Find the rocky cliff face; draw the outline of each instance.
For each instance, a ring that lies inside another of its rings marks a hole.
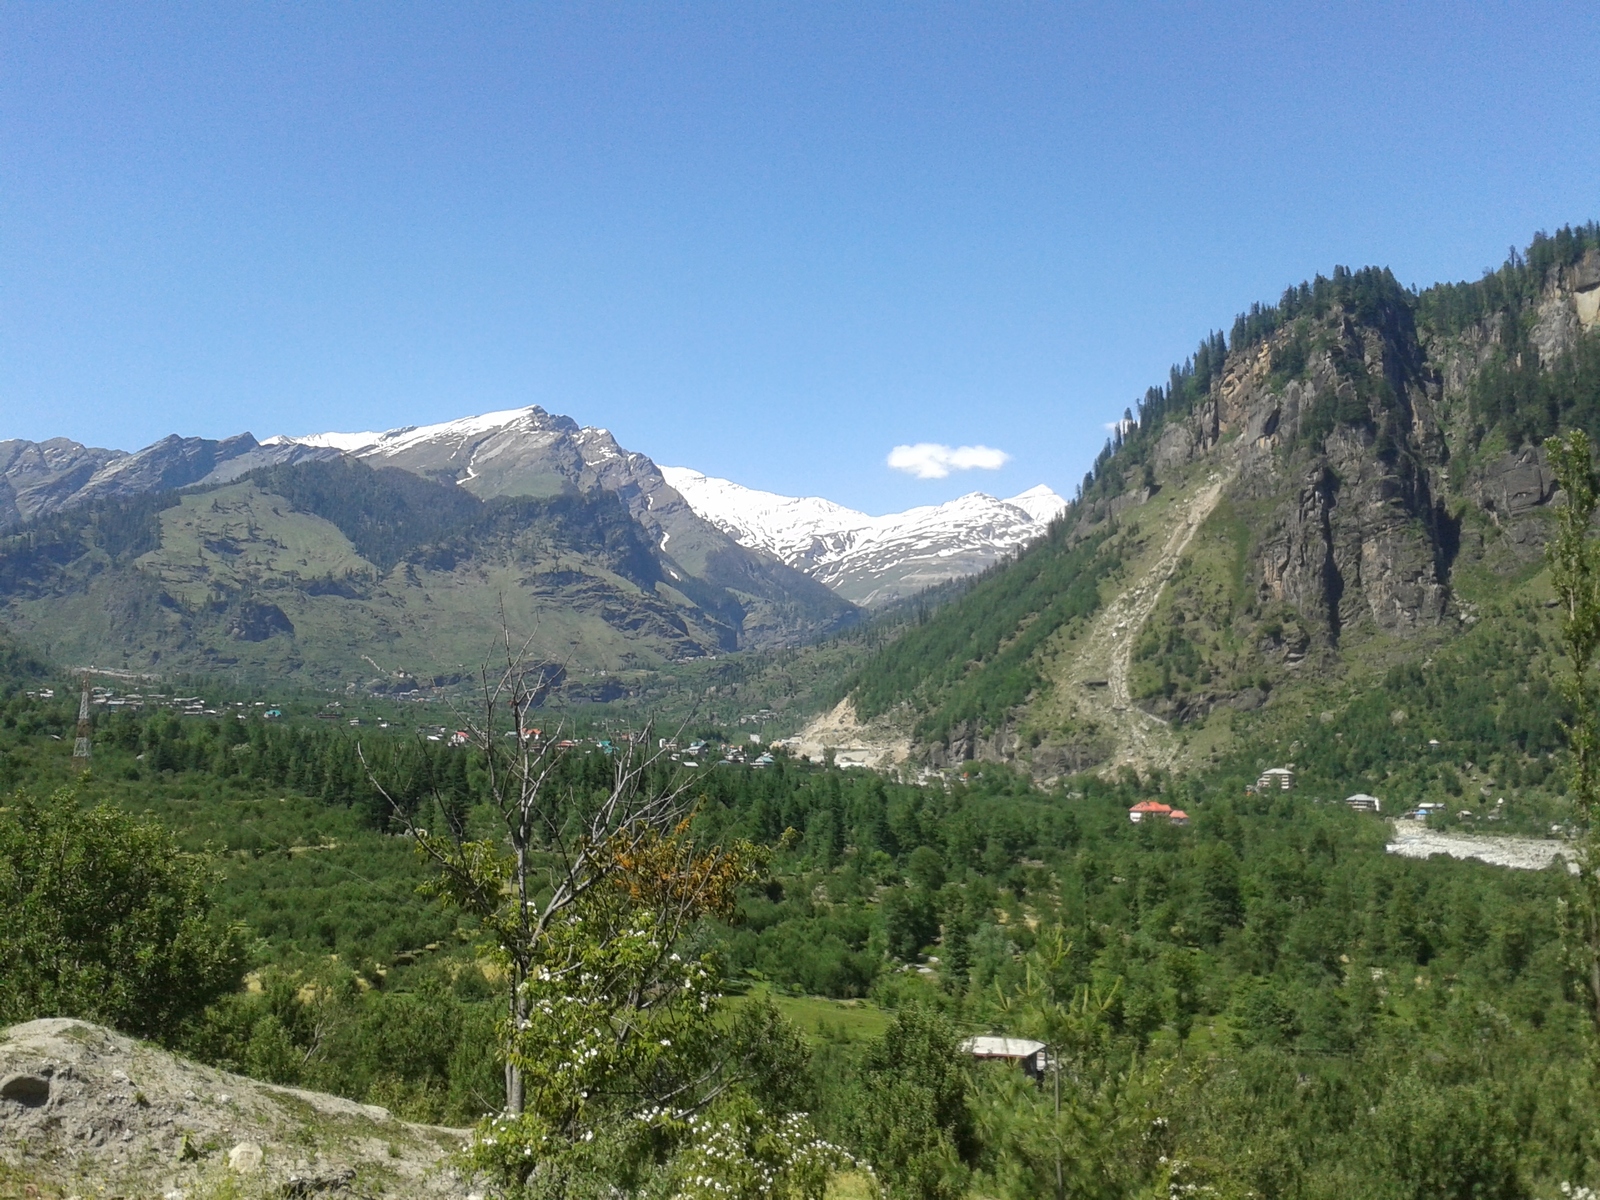
[[[1384,632],[1398,633],[1440,621],[1447,608],[1449,570],[1455,543],[1450,519],[1436,499],[1434,477],[1444,449],[1435,414],[1438,382],[1423,360],[1409,322],[1360,330],[1341,313],[1334,322],[1335,345],[1314,353],[1301,380],[1291,381],[1278,392],[1272,385],[1273,346],[1224,380],[1217,401],[1221,430],[1239,430],[1244,446],[1238,495],[1271,505],[1254,557],[1262,601],[1291,603],[1336,641],[1345,627],[1366,618]],[[1339,422],[1318,447],[1309,442],[1307,425],[1330,408]]]
[[[1251,571],[1262,604],[1291,604],[1331,643],[1360,621],[1397,636],[1436,625],[1451,614],[1451,572],[1462,549],[1462,522],[1476,514],[1493,526],[1493,535],[1472,534],[1478,554],[1497,552],[1521,563],[1539,555],[1543,542],[1541,513],[1555,495],[1555,482],[1535,444],[1475,447],[1469,398],[1473,378],[1500,345],[1499,321],[1486,320],[1449,339],[1420,336],[1408,309],[1391,308],[1364,322],[1341,310],[1308,328],[1289,327],[1244,354],[1232,356],[1211,394],[1193,415],[1164,429],[1154,455],[1158,476],[1220,455],[1226,442],[1239,459],[1239,472],[1230,494],[1257,516]],[[1597,324],[1588,297],[1600,297],[1600,255],[1593,254],[1551,283],[1534,305],[1529,338],[1544,363],[1554,362]],[[1137,488],[1104,504],[1107,517],[1142,501],[1149,494]]]
[[[86,485],[94,474],[109,463],[124,456],[124,452],[87,447],[65,438],[53,438],[40,443],[14,439],[0,442],[0,529],[55,510]]]
[[[1164,389],[1150,389],[1137,421],[1120,427],[1055,536],[933,616],[928,628],[886,648],[862,668],[851,694],[865,721],[896,719],[919,739],[916,754],[938,765],[974,758],[1020,761],[1045,778],[1093,767],[1171,768],[1182,759],[1185,725],[1205,724],[1218,714],[1264,709],[1429,653],[1470,626],[1480,608],[1528,582],[1548,536],[1556,486],[1540,449],[1545,436],[1574,424],[1600,429],[1600,249],[1595,228],[1539,241],[1482,282],[1409,292],[1382,270],[1345,271],[1289,290],[1281,304],[1242,315],[1229,340],[1212,334]],[[1087,571],[1097,572],[1093,601],[1058,621],[1067,596]],[[963,663],[919,662],[929,648],[962,647]],[[1055,579],[1057,598],[1023,599],[1030,579]]]
[[[1229,357],[1201,404],[1163,429],[1151,455],[1157,488],[1207,467],[1230,476],[1219,513],[1235,523],[1240,593],[1224,604],[1196,578],[1206,567],[1184,564],[1171,576],[1172,593],[1156,613],[1133,655],[1134,699],[1147,711],[1178,722],[1203,719],[1219,706],[1250,709],[1269,701],[1273,685],[1293,684],[1303,663],[1337,671],[1349,646],[1372,636],[1431,644],[1470,620],[1473,605],[1460,598],[1456,575],[1468,565],[1480,580],[1519,571],[1541,558],[1556,488],[1535,434],[1493,414],[1485,377],[1495,371],[1526,371],[1521,387],[1583,387],[1581,370],[1555,377],[1593,342],[1584,296],[1600,290],[1600,256],[1592,252],[1578,267],[1558,272],[1511,317],[1497,312],[1449,332],[1418,326],[1409,302],[1334,308],[1319,317],[1302,317]],[[1098,500],[1105,523],[1151,500],[1152,489],[1142,485]],[[1177,636],[1157,625],[1176,622]]]
[[[799,643],[852,622],[858,613],[853,605],[771,555],[746,548],[695,513],[648,456],[622,448],[607,430],[580,426],[570,418],[532,406],[430,426],[399,429],[380,434],[320,434],[301,439],[272,439],[272,443],[340,448],[375,466],[388,466],[456,484],[480,497],[547,497],[568,493],[608,492],[615,495],[652,538],[668,564],[673,583],[695,590],[696,582],[734,594],[737,610],[723,613],[739,633],[739,645],[778,645]]]
[[[258,468],[339,456],[336,450],[288,444],[261,445],[249,432],[221,440],[169,436],[135,453],[86,447],[63,437],[40,443],[16,440],[0,442],[0,529],[98,500],[128,497],[196,485],[228,482]]]

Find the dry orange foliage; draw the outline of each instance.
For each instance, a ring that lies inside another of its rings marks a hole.
[[[763,849],[745,841],[702,850],[688,835],[689,820],[685,819],[666,836],[653,829],[626,829],[618,831],[603,847],[607,878],[635,905],[659,911],[673,911],[688,916],[730,916],[736,907],[738,888],[757,878],[768,857]]]

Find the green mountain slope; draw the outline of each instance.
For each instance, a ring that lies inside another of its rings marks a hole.
[[[1452,644],[1490,612],[1534,611],[1544,598],[1541,563],[1554,485],[1537,443],[1562,427],[1600,430],[1600,228],[1593,224],[1536,241],[1482,281],[1408,292],[1384,269],[1336,270],[1240,317],[1228,338],[1215,333],[1123,422],[1050,537],[984,578],[862,665],[848,685],[858,717],[910,730],[920,754],[937,764],[975,758],[1020,761],[1042,776],[1121,764],[1154,769],[1192,764],[1237,740],[1235,728],[1294,723]],[[1540,669],[1520,649],[1515,685],[1542,686]]]
[[[696,602],[725,591],[737,601],[741,647],[800,645],[855,621],[859,611],[819,582],[769,555],[746,548],[694,512],[648,456],[621,447],[607,430],[580,426],[570,418],[531,406],[432,426],[389,431],[355,454],[370,465],[397,468],[431,480],[452,483],[479,499],[550,499],[562,495],[607,493],[616,497],[646,534],[672,578],[690,588],[708,584]]]
[[[406,690],[415,678],[469,675],[493,647],[503,611],[513,631],[535,635],[538,653],[579,679],[728,651],[740,644],[745,607],[738,594],[684,573],[658,550],[613,493],[479,500],[461,489],[401,471],[336,460],[274,468],[218,488],[107,501],[35,521],[0,541],[0,612],[17,634],[61,662],[185,671],[225,669],[253,676],[287,676],[318,684],[363,683]]]

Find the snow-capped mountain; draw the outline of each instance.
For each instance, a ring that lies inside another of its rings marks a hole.
[[[700,515],[667,482],[650,457],[621,447],[606,429],[581,425],[568,417],[532,405],[430,425],[403,427],[383,432],[329,433],[267,439],[267,448],[299,447],[308,452],[341,452],[376,467],[398,468],[436,480],[450,480],[480,498],[549,496],[611,492],[651,536],[658,551],[670,559],[665,571],[681,587],[707,582],[741,597],[737,622],[748,635],[771,644],[830,628],[855,616],[855,610],[824,585],[760,550],[748,547]]]
[[[1005,501],[977,491],[937,506],[924,506],[876,517],[815,497],[789,497],[752,489],[685,468],[661,467],[661,474],[696,513],[748,548],[763,550],[819,580],[843,597],[869,607],[883,604],[927,587],[981,571],[1015,548],[1043,534],[1049,523],[1068,503],[1043,484]]]
[[[86,447],[62,438],[46,442],[0,441],[0,529],[93,501],[192,487],[222,486],[261,468],[355,459],[457,485],[482,499],[612,494],[648,535],[671,586],[697,596],[706,583],[729,598],[721,617],[753,644],[779,644],[827,630],[857,615],[850,602],[874,606],[982,570],[1016,547],[1040,535],[1066,502],[1044,486],[1004,501],[976,492],[947,503],[876,517],[822,499],[777,496],[680,468],[661,468],[646,455],[622,448],[607,431],[531,406],[385,431],[329,432],[257,440],[247,432],[220,441],[172,436],[134,453]]]
[[[265,448],[293,444],[311,450],[342,452],[378,465],[399,467],[437,479],[447,475],[478,496],[540,495],[600,489],[617,493],[637,520],[655,532],[660,548],[697,575],[722,560],[717,543],[723,538],[793,567],[848,600],[871,607],[986,568],[1006,553],[1039,536],[1067,503],[1047,487],[1040,486],[1007,500],[975,492],[944,504],[876,517],[815,497],[786,497],[751,489],[684,468],[659,467],[646,456],[620,448],[610,433],[530,405],[427,426],[267,439]]]

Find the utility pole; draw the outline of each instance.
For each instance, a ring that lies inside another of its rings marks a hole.
[[[73,755],[74,765],[80,770],[88,769],[91,752],[90,696],[90,674],[86,670],[83,674],[78,720]]]

